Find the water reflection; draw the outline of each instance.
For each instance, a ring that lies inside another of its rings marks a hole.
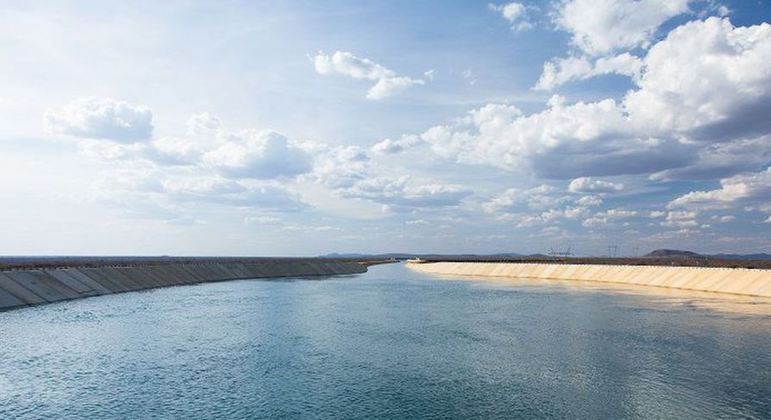
[[[768,316],[719,312],[686,303],[694,299],[653,295],[605,287],[524,281],[510,282],[454,281],[414,273],[399,265],[375,267],[366,275],[318,280],[268,281],[248,280],[169,288],[79,300],[0,313],[0,418],[112,419],[117,418],[451,418],[768,418],[771,401],[771,327]]]
[[[563,288],[570,292],[577,293],[585,292],[606,293],[645,297],[649,303],[678,308],[696,308],[722,312],[729,314],[771,316],[771,298],[727,294],[651,286],[633,285],[622,283],[613,283],[584,281],[532,279],[527,278],[449,275],[438,275],[426,274],[436,279],[471,281],[504,287],[522,287],[535,289],[554,288]]]

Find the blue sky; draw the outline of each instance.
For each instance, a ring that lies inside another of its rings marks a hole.
[[[623,256],[663,247],[709,252],[758,252],[771,250],[771,6],[761,1],[564,0],[549,2],[359,2],[241,2],[237,1],[111,2],[86,1],[0,2],[0,189],[4,226],[0,254],[316,255],[331,252],[540,252],[569,247],[581,255],[601,255],[613,243]]]

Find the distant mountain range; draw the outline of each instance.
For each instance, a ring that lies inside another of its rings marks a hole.
[[[430,254],[408,253],[391,253],[375,254],[353,253],[329,253],[331,254],[321,255],[320,258],[357,258],[355,259],[368,258],[378,259],[385,258],[403,259],[418,258],[440,258],[444,257],[451,258],[471,258],[475,257],[496,258],[511,258],[522,257],[525,255],[514,253],[482,254]],[[539,254],[535,256],[544,256]]]
[[[771,260],[771,254],[764,253],[746,254],[699,254],[691,251],[683,250],[657,249],[643,256],[646,257],[673,258],[707,258],[724,259],[747,260]]]
[[[771,260],[771,254],[763,253],[758,253],[754,254],[714,254],[709,256],[713,258],[727,259],[750,260]]]
[[[320,256],[320,258],[351,258],[360,259],[364,258],[381,259],[387,259],[391,258],[400,260],[414,258],[438,259],[445,258],[467,258],[472,259],[476,257],[481,258],[516,258],[520,257],[535,258],[546,258],[549,256],[542,254],[531,254],[529,255],[514,253],[478,254],[429,254],[407,253],[387,253],[377,254],[355,253],[332,253]],[[643,256],[643,258],[706,258],[723,259],[746,260],[771,260],[771,254],[764,253],[746,254],[701,254],[687,250],[657,249]]]

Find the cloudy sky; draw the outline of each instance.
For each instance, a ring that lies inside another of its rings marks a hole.
[[[560,0],[552,2],[392,1],[267,2],[237,1],[92,1],[0,1],[0,205],[1,254],[315,255],[330,252],[545,252],[569,247],[580,255],[602,255],[612,243],[624,256],[664,247],[709,252],[768,252],[771,244],[771,2],[751,0]]]

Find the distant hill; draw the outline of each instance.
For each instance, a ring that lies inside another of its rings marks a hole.
[[[703,255],[690,251],[683,250],[663,249],[657,249],[646,254],[642,257],[674,258],[687,258],[704,257]]]
[[[397,259],[426,258],[472,258],[476,257],[493,258],[511,258],[522,257],[522,254],[512,253],[482,254],[446,254],[394,253],[373,254],[353,253],[331,253],[329,254],[321,255],[320,258],[354,258],[359,259],[363,258],[384,259],[392,258]]]
[[[771,254],[764,253],[748,254],[722,254],[718,254],[710,255],[711,258],[727,259],[748,260],[771,260]]]
[[[377,254],[355,253],[332,253],[320,256],[320,258],[381,259],[392,259],[402,260],[415,258],[432,259],[472,259],[477,258],[488,259],[527,258],[547,259],[555,257],[542,254],[526,254],[508,253],[486,254],[431,254],[409,253],[387,253]],[[739,260],[771,260],[771,254],[766,253],[744,254],[719,254],[707,255],[685,250],[663,249],[657,249],[643,256],[643,258],[685,258]]]

